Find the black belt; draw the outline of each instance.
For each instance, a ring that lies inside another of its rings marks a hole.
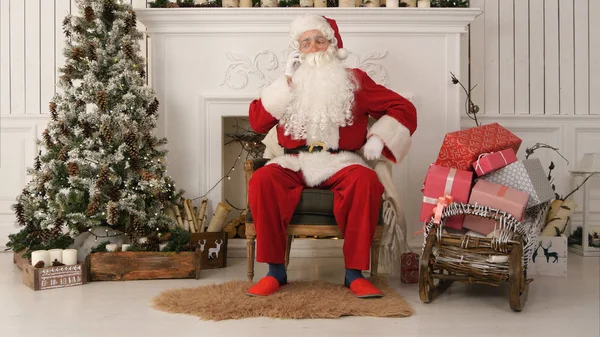
[[[310,152],[310,146],[300,146],[302,147],[298,147],[290,149],[284,148],[284,154],[297,154],[301,152]],[[312,152],[320,152],[322,151],[324,147],[322,146],[313,146],[312,148]],[[325,151],[332,153],[338,153],[343,150],[337,149],[328,149]]]

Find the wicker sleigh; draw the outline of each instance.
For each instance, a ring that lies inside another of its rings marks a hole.
[[[510,214],[490,207],[452,202],[443,210],[439,224],[435,223],[433,218],[425,225],[424,244],[420,260],[419,275],[419,290],[421,301],[427,304],[444,291],[455,281],[474,284],[478,283],[496,286],[508,283],[510,308],[515,311],[521,311],[527,298],[529,283],[533,280],[527,278],[527,265],[531,258],[545,219],[549,204],[545,203],[528,210],[524,221],[520,222]],[[445,234],[443,230],[446,219],[456,215],[469,215],[494,219],[500,234],[493,238],[483,238],[466,235]]]

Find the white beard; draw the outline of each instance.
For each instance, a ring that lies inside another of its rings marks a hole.
[[[291,135],[293,139],[306,139],[307,144],[314,142],[324,142],[328,148],[337,149],[339,145],[339,128],[348,125],[352,125],[353,119],[352,112],[354,101],[354,92],[358,86],[352,72],[346,69],[339,58],[337,58],[335,48],[331,46],[326,52],[319,52],[303,55],[303,61],[293,77],[292,100],[280,120],[280,124],[284,126],[285,134]]]

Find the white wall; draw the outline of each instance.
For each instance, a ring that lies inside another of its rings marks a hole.
[[[546,165],[552,159],[557,166],[555,173],[557,187],[562,194],[568,190],[569,177],[568,172],[586,151],[597,150],[600,139],[600,52],[600,23],[589,19],[600,16],[600,0],[471,0],[472,6],[482,8],[485,12],[471,26],[471,85],[479,85],[473,92],[473,100],[481,107],[484,121],[500,121],[525,140],[522,149],[539,141],[558,147],[569,160],[570,165],[548,150],[536,152]],[[27,180],[26,169],[32,165],[35,152],[35,137],[40,135],[45,127],[48,116],[47,106],[55,91],[56,76],[55,69],[63,64],[64,58],[61,51],[63,46],[62,21],[66,14],[76,10],[75,0],[0,0],[0,247],[4,246],[8,233],[15,232],[13,216],[10,206]],[[600,210],[600,189],[593,191],[593,208]],[[127,0],[135,7],[146,7],[146,0]],[[591,218],[594,223],[600,224],[600,212],[596,211]],[[141,41],[142,53],[146,53],[150,40]],[[474,126],[467,118],[462,127]],[[236,205],[243,200],[233,197]],[[241,166],[235,170],[241,174],[243,170]],[[234,161],[223,158],[227,164]]]

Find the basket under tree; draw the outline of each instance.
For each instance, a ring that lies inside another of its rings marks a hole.
[[[40,149],[32,168],[28,168],[29,182],[18,196],[13,208],[20,231],[9,236],[8,247],[16,252],[69,247],[76,235],[99,226],[107,226],[124,233],[135,243],[142,237],[149,238],[138,246],[143,250],[152,250],[157,237],[176,225],[174,220],[164,214],[163,209],[178,203],[183,193],[166,173],[166,139],[152,135],[158,120],[158,102],[152,90],[145,83],[145,61],[140,55],[139,40],[144,36],[136,29],[136,14],[129,5],[116,0],[77,0],[79,16],[69,15],[63,19],[63,31],[66,38],[66,45],[63,51],[67,61],[59,70],[58,87],[62,89],[49,103],[50,119],[38,143]]]

